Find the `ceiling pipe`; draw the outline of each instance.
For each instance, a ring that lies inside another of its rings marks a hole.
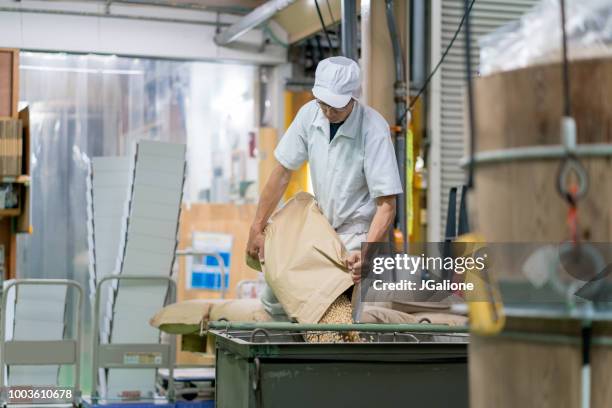
[[[219,46],[226,46],[240,37],[252,29],[265,22],[275,15],[279,11],[284,9],[296,1],[294,0],[271,0],[258,7],[235,23],[220,31],[214,38],[215,44]]]
[[[217,21],[197,20],[170,18],[162,18],[150,16],[143,16],[122,14],[108,13],[73,11],[64,10],[42,9],[27,8],[15,7],[0,7],[0,13],[4,12],[11,13],[60,15],[65,16],[90,17],[97,18],[107,18],[131,20],[156,22],[199,25],[210,26],[228,26],[228,23],[220,23]]]

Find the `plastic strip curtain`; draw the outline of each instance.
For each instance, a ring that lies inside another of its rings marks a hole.
[[[255,124],[254,95],[257,76],[255,66],[243,65],[128,58],[109,56],[22,52],[20,62],[20,102],[30,106],[32,147],[32,235],[21,235],[18,239],[18,278],[72,278],[88,288],[88,265],[86,180],[91,157],[133,155],[136,141],[143,139],[188,143],[188,173],[183,200],[195,201],[231,202],[240,200],[240,186],[257,178],[257,159],[249,154],[249,135]],[[89,356],[84,356],[82,373],[88,373]],[[92,380],[85,377],[82,382],[86,390]],[[89,334],[83,340],[89,345]]]

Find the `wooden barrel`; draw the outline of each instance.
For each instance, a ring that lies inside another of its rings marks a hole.
[[[503,334],[490,337],[472,336],[469,347],[470,408],[506,408],[527,407],[550,408],[581,408],[582,388],[582,323],[575,320],[525,318],[508,318]],[[590,351],[590,384],[589,388],[591,408],[608,408],[612,399],[612,323],[593,323]]]
[[[519,407],[556,408],[576,408],[580,407],[581,385],[581,365],[580,326],[578,322],[544,319],[509,318],[503,333],[499,336],[489,337],[472,336],[469,347],[470,408],[515,408]]]
[[[475,115],[476,141],[475,188],[469,197],[470,215],[474,229],[482,234],[487,242],[560,242],[570,238],[567,222],[568,204],[560,197],[556,185],[561,156],[561,117],[563,113],[562,69],[559,63],[494,74],[477,80],[475,84]],[[490,337],[472,336],[469,352],[470,398],[472,408],[507,407],[580,407],[582,391],[582,322],[570,319],[511,317],[500,335]],[[579,202],[579,235],[581,239],[597,242],[612,242],[612,147],[612,59],[595,59],[573,62],[570,66],[572,114],[576,121],[579,158],[587,170],[590,184],[586,197]],[[590,392],[592,408],[609,407],[612,395],[612,323],[596,323],[593,327],[593,341],[591,345],[591,377]]]
[[[558,241],[567,239],[569,235],[566,223],[568,205],[557,192],[556,183],[560,158],[539,158],[512,160],[503,157],[517,152],[516,148],[547,147],[550,154],[560,142],[560,123],[563,110],[562,72],[560,64],[551,64],[500,73],[480,78],[475,83],[475,128],[477,132],[476,153],[496,159],[475,163],[475,188],[470,198],[471,219],[478,231],[482,233],[488,242],[535,241]],[[575,61],[570,67],[572,112],[577,124],[577,143],[591,145],[597,153],[579,157],[588,171],[590,186],[587,195],[579,204],[579,233],[582,238],[597,242],[612,242],[612,184],[609,177],[612,173],[612,154],[606,154],[604,143],[612,147],[612,59]]]

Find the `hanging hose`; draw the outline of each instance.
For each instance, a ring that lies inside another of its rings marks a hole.
[[[578,201],[587,195],[589,181],[587,171],[576,155],[575,152],[577,143],[576,130],[576,124],[574,119],[571,115],[571,92],[567,46],[566,19],[565,0],[560,0],[561,27],[562,39],[562,84],[564,100],[563,101],[563,116],[561,122],[561,143],[565,148],[566,154],[561,162],[558,170],[556,187],[558,192],[568,204],[568,212],[567,221],[572,242],[576,243],[579,239],[578,228],[578,214],[577,209]]]
[[[474,184],[474,159],[476,134],[475,125],[474,102],[472,72],[471,55],[471,40],[470,17],[470,12],[471,6],[469,0],[464,0],[465,30],[464,38],[465,40],[465,56],[468,104],[468,117],[469,139],[469,155],[467,189],[469,190],[473,188]]]
[[[577,247],[579,238],[578,225],[578,213],[577,209],[578,201],[586,195],[588,188],[588,174],[585,168],[575,154],[577,142],[575,121],[571,115],[571,89],[570,82],[566,25],[566,17],[565,0],[560,0],[561,27],[562,39],[562,83],[564,99],[563,117],[561,123],[561,143],[565,146],[566,154],[560,165],[557,178],[557,189],[559,193],[568,203],[568,213],[567,220],[572,243]],[[590,380],[591,372],[590,367],[591,327],[590,320],[583,323],[582,334],[582,362],[581,385],[581,408],[589,408],[591,404],[590,391]],[[576,177],[576,181],[571,180]]]
[[[567,35],[565,25],[566,25],[565,0],[560,0],[561,16],[562,48],[563,72],[562,79],[563,83],[564,105],[564,114],[567,118],[571,116],[571,99],[570,88],[569,69],[567,49]]]
[[[590,408],[590,387],[591,383],[590,379],[591,375],[590,370],[591,350],[592,326],[590,321],[584,321],[582,329],[582,387],[581,404],[582,408]]]
[[[394,3],[393,0],[386,0],[386,14],[389,33],[392,44],[395,70],[394,97],[396,108],[396,118],[395,127],[396,131],[395,144],[396,156],[398,164],[401,182],[405,192],[397,197],[398,218],[395,225],[399,224],[403,238],[403,251],[407,253],[407,246],[408,238],[407,233],[406,210],[406,195],[413,193],[406,189],[406,130],[405,118],[407,89],[405,78],[404,62],[393,10]]]

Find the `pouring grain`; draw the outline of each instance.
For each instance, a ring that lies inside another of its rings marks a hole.
[[[351,303],[347,295],[343,294],[336,299],[330,306],[320,320],[319,323],[328,324],[353,324],[352,313],[353,312]],[[323,331],[321,332],[310,332],[305,335],[306,341],[311,343],[318,342],[357,342],[361,341],[357,332],[341,332]]]

